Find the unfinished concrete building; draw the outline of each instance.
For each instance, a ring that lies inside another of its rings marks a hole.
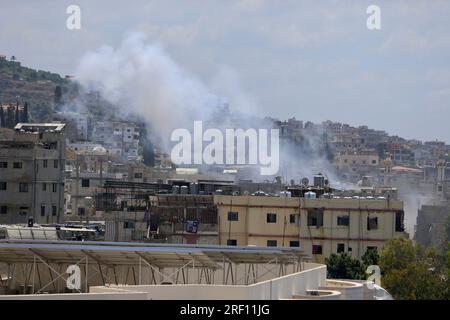
[[[446,237],[447,239],[446,230],[446,225],[449,221],[450,217],[450,204],[449,202],[438,205],[423,205],[418,211],[416,232],[415,233],[415,240],[421,245],[425,247],[430,246],[434,246],[438,247],[444,244]]]
[[[167,239],[169,243],[202,244],[218,244],[218,217],[217,208],[214,203],[214,196],[210,195],[182,195],[171,194],[167,195],[156,195],[150,197],[150,212],[151,212],[149,224],[150,232],[159,238]]]
[[[65,141],[65,125],[58,123],[30,124],[20,123],[15,126],[14,131],[0,138],[0,224],[26,223],[31,216],[37,224],[58,223],[63,222],[64,206],[64,189]]]

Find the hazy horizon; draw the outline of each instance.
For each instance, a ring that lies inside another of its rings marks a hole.
[[[158,42],[184,71],[204,84],[212,93],[231,98],[230,106],[237,98],[253,106],[259,116],[269,116],[284,120],[293,117],[318,123],[328,120],[345,123],[355,126],[364,125],[409,139],[450,141],[448,122],[450,118],[450,41],[450,1],[322,1],[275,1],[253,0],[231,1],[136,1],[131,5],[122,1],[46,1],[22,3],[0,0],[0,53],[9,57],[13,54],[25,66],[63,74],[74,74],[79,63],[84,55],[106,45],[117,48],[128,33],[137,31],[146,35],[148,43]],[[81,7],[81,30],[67,30],[66,25],[66,9],[71,3]],[[381,7],[381,30],[367,30],[367,6],[375,4]]]

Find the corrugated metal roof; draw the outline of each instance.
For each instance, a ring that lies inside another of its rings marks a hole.
[[[0,262],[10,263],[33,262],[33,253],[37,254],[43,259],[50,263],[74,264],[86,256],[102,264],[111,265],[137,265],[143,260],[157,267],[180,267],[190,261],[194,260],[197,267],[221,268],[223,261],[229,261],[235,263],[266,263],[275,259],[280,263],[293,263],[306,256],[299,248],[248,247],[243,247],[208,245],[155,244],[112,242],[100,242],[90,241],[86,242],[64,241],[49,241],[41,240],[37,241],[17,240],[0,240]]]

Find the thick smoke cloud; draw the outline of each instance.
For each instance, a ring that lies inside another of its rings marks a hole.
[[[82,58],[76,73],[77,80],[88,90],[99,91],[101,95],[112,103],[118,105],[123,115],[134,114],[142,118],[146,123],[150,124],[153,132],[152,138],[157,137],[164,143],[169,137],[174,128],[191,128],[194,120],[208,118],[219,99],[214,95],[198,80],[189,74],[173,61],[159,44],[146,44],[144,34],[134,33],[124,39],[120,46],[116,49],[106,45],[96,51],[85,54]]]
[[[79,63],[75,76],[84,92],[95,91],[99,92],[101,97],[117,107],[122,116],[136,115],[150,127],[151,140],[166,152],[170,153],[169,137],[175,128],[192,129],[194,120],[203,120],[206,127],[223,128],[273,128],[273,122],[263,119],[264,115],[258,113],[259,108],[256,100],[245,93],[239,79],[238,73],[226,66],[220,66],[209,87],[183,69],[171,58],[160,44],[147,42],[144,35],[140,33],[132,33],[124,39],[118,48],[103,46],[97,50],[84,55]],[[293,178],[297,184],[304,175],[310,178],[315,174],[321,172],[329,176],[332,183],[336,183],[337,179],[332,174],[332,169],[328,160],[319,150],[319,141],[314,137],[305,136],[309,149],[299,148],[284,143],[280,156],[282,163],[279,174],[287,181]],[[248,177],[254,180],[264,180],[270,177],[257,177],[252,175]],[[223,108],[225,104],[229,104],[229,108]]]

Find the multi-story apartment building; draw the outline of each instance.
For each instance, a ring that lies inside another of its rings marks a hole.
[[[27,222],[28,218],[33,217],[36,223],[59,223],[63,221],[64,205],[64,189],[65,141],[64,124],[56,123],[34,124],[20,123],[15,126],[15,130],[9,134],[7,138],[0,138],[0,223],[6,224],[23,223]]]
[[[332,253],[347,252],[356,258],[361,258],[368,248],[380,249],[387,240],[398,237],[405,237],[403,222],[404,217],[402,201],[387,199],[329,199],[319,198],[315,199],[280,197],[236,196],[215,195],[214,200],[218,210],[219,230],[219,244],[226,245],[284,246],[299,247],[306,253],[312,256],[314,261],[322,262]]]
[[[359,180],[362,176],[367,175],[372,175],[377,173],[380,159],[378,153],[374,150],[362,150],[360,151],[349,151],[338,153],[335,157],[334,161],[335,167],[340,176],[344,177],[351,180]]]
[[[89,119],[87,113],[65,112],[60,112],[54,115],[54,120],[60,121],[66,123],[66,135],[67,139],[71,142],[80,141],[85,141],[89,139]]]
[[[102,121],[95,124],[92,136],[92,141],[102,145],[106,148],[111,156],[119,157],[125,160],[136,160],[140,157],[138,156],[139,138],[140,135],[138,126],[130,122],[116,122]]]
[[[380,249],[387,240],[398,237],[408,237],[404,230],[404,221],[403,202],[388,197],[379,199],[353,198],[320,198],[312,199],[299,197],[249,196],[213,195],[207,196],[191,194],[178,194],[163,195],[159,194],[150,197],[147,217],[145,213],[145,203],[140,210],[116,210],[112,216],[105,215],[106,221],[115,228],[106,228],[106,238],[117,241],[129,241],[138,240],[132,235],[141,234],[140,240],[148,241],[197,244],[204,243],[234,246],[256,246],[299,247],[307,254],[312,256],[314,261],[321,262],[332,253],[346,252],[357,258],[361,258],[368,248]],[[127,205],[133,204],[135,200],[129,200]]]

